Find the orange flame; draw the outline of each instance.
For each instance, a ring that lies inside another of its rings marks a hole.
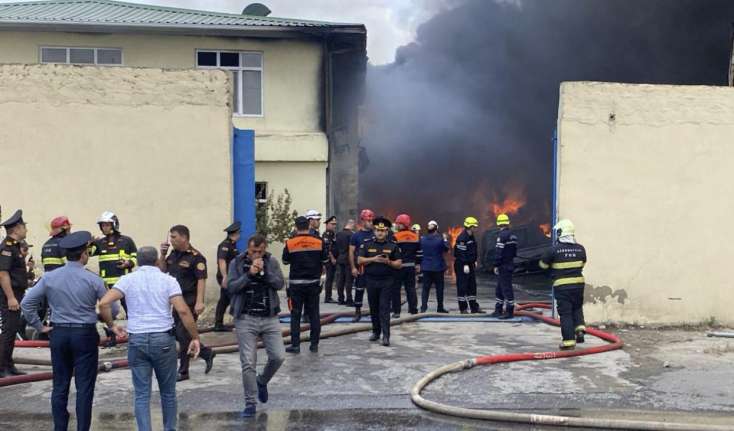
[[[499,214],[506,214],[509,216],[515,215],[526,205],[527,199],[523,189],[521,188],[512,188],[504,193],[504,199],[500,198],[497,193],[493,193],[493,198],[489,205],[491,215],[496,218]]]
[[[456,240],[461,233],[463,229],[461,226],[456,226],[452,227],[449,227],[448,230],[449,242],[452,249],[455,246]]]
[[[539,228],[543,233],[546,237],[550,238],[551,236],[551,225],[548,223],[543,224],[539,225]]]

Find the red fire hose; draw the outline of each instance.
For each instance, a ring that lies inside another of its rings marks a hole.
[[[734,427],[728,426],[691,424],[680,423],[582,417],[572,417],[523,413],[492,410],[471,409],[452,406],[424,399],[421,395],[422,390],[433,381],[446,374],[458,372],[478,366],[523,361],[556,359],[596,354],[622,348],[624,343],[615,335],[588,327],[587,334],[597,337],[610,343],[605,345],[570,351],[555,351],[535,353],[525,353],[486,355],[446,365],[427,374],[415,384],[411,390],[411,399],[418,407],[437,413],[458,417],[491,421],[529,424],[627,430],[668,430],[733,431]],[[519,304],[515,315],[529,317],[559,327],[560,321],[538,313],[523,310],[535,308],[550,309],[550,305],[542,303]]]

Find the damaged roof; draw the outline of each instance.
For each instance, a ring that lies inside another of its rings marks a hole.
[[[47,0],[10,3],[0,3],[0,27],[34,26],[49,27],[60,30],[64,27],[72,26],[78,28],[88,27],[89,32],[101,27],[109,30],[116,27],[143,30],[188,30],[198,32],[204,31],[227,32],[262,30],[296,31],[313,30],[331,31],[336,30],[359,33],[366,32],[363,24],[336,23],[295,19],[245,15],[131,3],[112,0]]]

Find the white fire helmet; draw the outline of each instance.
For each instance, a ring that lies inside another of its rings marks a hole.
[[[437,229],[438,227],[438,223],[434,220],[432,220],[428,222],[428,229]]]
[[[114,231],[119,231],[119,220],[117,216],[113,212],[109,211],[104,211],[97,220],[97,224],[104,223],[112,223]]]

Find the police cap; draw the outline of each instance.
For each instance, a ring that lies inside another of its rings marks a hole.
[[[90,232],[86,231],[78,231],[70,234],[64,237],[59,243],[59,247],[69,250],[85,247],[92,241],[92,236]]]
[[[17,210],[12,216],[3,222],[0,226],[4,226],[7,229],[11,228],[19,224],[25,224],[25,223],[22,218],[22,210]]]
[[[241,230],[241,222],[237,221],[236,221],[230,225],[226,228],[225,227],[224,231],[231,234],[237,232]]]
[[[379,230],[386,230],[391,228],[392,224],[389,219],[388,219],[384,217],[379,217],[374,219],[373,223],[374,229]]]

